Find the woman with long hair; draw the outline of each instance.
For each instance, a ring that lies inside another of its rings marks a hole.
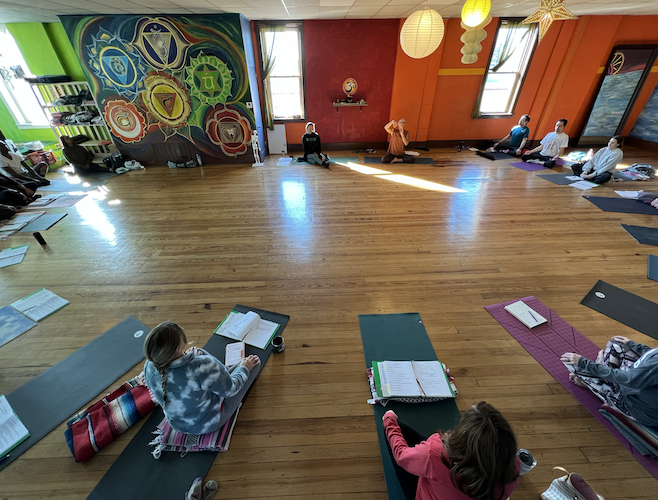
[[[231,372],[215,357],[204,350],[196,347],[185,350],[187,346],[187,338],[182,327],[170,321],[166,321],[155,327],[147,336],[144,343],[144,352],[147,359],[144,370],[146,384],[154,400],[161,406],[168,421],[172,428],[180,432],[192,434],[204,434],[216,431],[226,423],[235,411],[258,372],[255,368],[260,364],[260,359],[254,355],[248,356]]]
[[[457,426],[451,431],[433,434],[426,439],[414,430],[398,421],[396,413],[390,410],[383,415],[384,428],[402,488],[408,500],[505,500],[517,486],[521,462],[516,458],[517,442],[511,426],[498,410],[485,402],[480,402],[466,410]]]

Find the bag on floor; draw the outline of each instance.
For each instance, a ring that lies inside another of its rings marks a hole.
[[[554,467],[553,471],[561,471],[567,475],[554,479],[548,489],[541,494],[541,500],[606,500],[601,496],[596,493],[582,476],[574,473],[570,473],[565,469],[561,467]]]
[[[167,164],[169,168],[193,168],[198,166],[198,161],[185,156],[181,156],[175,161],[168,161]]]
[[[124,156],[120,153],[115,153],[110,155],[103,159],[104,164],[108,168],[120,168],[124,167],[125,161]]]

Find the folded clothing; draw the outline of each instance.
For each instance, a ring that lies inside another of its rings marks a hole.
[[[642,455],[649,456],[658,457],[658,428],[644,425],[639,423],[630,417],[616,409],[607,405],[603,405],[598,411],[611,422],[615,427]]]
[[[67,442],[76,462],[83,462],[87,460],[109,444],[143,417],[150,413],[156,407],[151,398],[148,389],[138,378],[126,382],[120,387],[74,416],[68,421],[65,436]]]

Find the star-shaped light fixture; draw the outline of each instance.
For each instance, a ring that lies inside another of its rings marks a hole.
[[[541,41],[548,30],[553,21],[560,20],[572,19],[576,17],[563,5],[564,0],[541,0],[539,9],[534,13],[522,21],[521,24],[539,23],[539,43]]]

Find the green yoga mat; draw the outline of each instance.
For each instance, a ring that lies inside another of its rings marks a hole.
[[[438,359],[418,312],[401,314],[358,315],[366,363],[367,368],[372,366],[372,361],[395,360],[411,360],[432,361]],[[440,430],[452,429],[459,421],[461,416],[454,399],[450,399],[438,402],[414,404],[391,402],[385,407],[373,405],[389,500],[405,500],[405,496],[400,486],[387,445],[382,419],[383,414],[390,409],[395,411],[401,421],[415,429],[422,434],[428,436]]]

